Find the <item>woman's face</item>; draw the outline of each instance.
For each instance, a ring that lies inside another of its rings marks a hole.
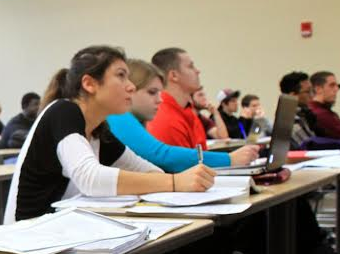
[[[124,113],[129,110],[131,105],[132,99],[132,94],[135,92],[136,88],[132,82],[128,78],[129,71],[126,63],[122,60],[116,60],[106,70],[102,80],[98,86],[95,94],[96,100],[98,107],[105,115],[114,114],[120,114]]]
[[[134,93],[132,97],[132,106],[131,111],[139,120],[143,122],[152,120],[157,112],[159,104],[162,102],[161,95],[161,91],[163,90],[163,86],[162,82],[159,77],[155,77],[143,88]]]

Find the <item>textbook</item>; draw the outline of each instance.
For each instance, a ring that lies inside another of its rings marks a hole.
[[[114,246],[106,246],[105,251],[108,252],[114,248],[120,251],[116,253],[124,253],[132,247],[139,246],[147,241],[148,226],[138,227],[114,220],[108,217],[84,210],[76,209],[65,209],[53,214],[47,214],[32,220],[26,220],[20,221],[11,225],[0,226],[0,251],[12,253],[46,254],[50,254],[72,249],[81,246],[87,246],[94,243],[103,245],[103,241],[111,241],[116,242]],[[87,247],[88,252],[93,250]]]

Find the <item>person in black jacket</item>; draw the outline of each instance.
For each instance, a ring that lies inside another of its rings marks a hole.
[[[35,93],[31,92],[26,94],[22,97],[21,104],[23,111],[11,119],[8,123],[3,130],[1,137],[0,144],[0,149],[7,148],[21,148],[31,127],[36,119],[39,108],[40,102],[40,96]]]
[[[238,109],[238,99],[240,95],[240,91],[234,91],[230,89],[226,88],[227,89],[220,90],[217,96],[217,100],[221,103],[218,109],[224,122],[227,127],[228,132],[230,138],[246,139],[250,129],[253,121],[251,117],[247,117],[243,114],[238,118],[234,115]]]

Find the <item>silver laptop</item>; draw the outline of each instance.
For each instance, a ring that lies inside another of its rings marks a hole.
[[[268,172],[275,172],[279,170],[285,162],[287,153],[289,149],[290,145],[290,140],[291,134],[293,127],[295,116],[298,103],[296,98],[288,95],[280,95],[277,106],[271,141],[267,158],[266,163],[257,165],[249,165],[229,167],[216,167],[214,168],[217,172],[218,175],[256,175]]]

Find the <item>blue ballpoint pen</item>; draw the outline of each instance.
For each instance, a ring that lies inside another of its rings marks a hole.
[[[238,125],[239,127],[241,132],[244,139],[248,138],[247,137],[244,126],[243,125],[239,120]]]

